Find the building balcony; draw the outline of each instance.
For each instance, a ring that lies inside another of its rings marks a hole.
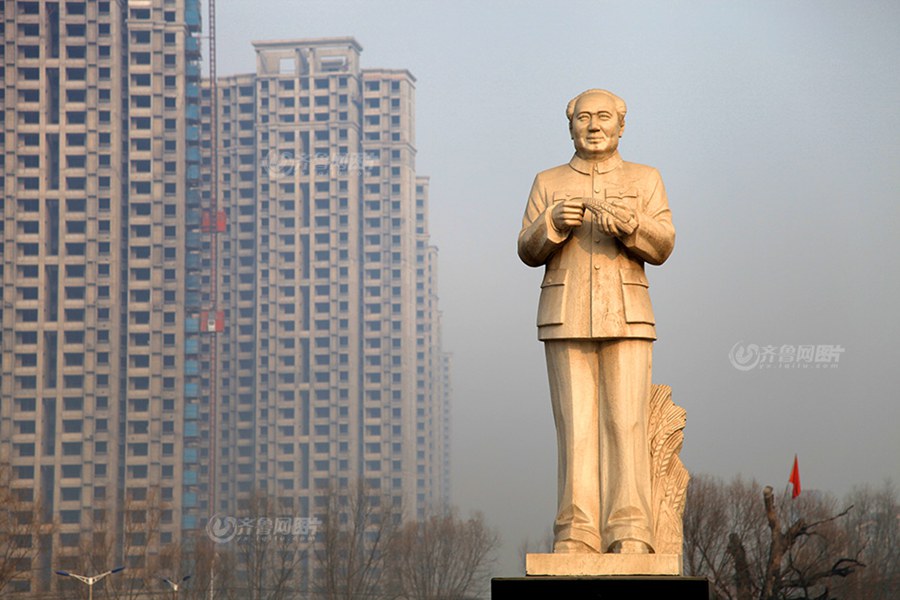
[[[185,265],[186,269],[191,270],[197,270],[201,268],[201,263],[202,261],[200,253],[188,253],[185,258]]]
[[[199,63],[195,62],[190,62],[186,64],[185,71],[186,78],[190,81],[199,81],[201,74],[201,68]]]
[[[202,237],[200,231],[190,231],[186,233],[185,240],[185,246],[188,251],[195,250],[200,250],[202,243]]]
[[[200,31],[202,21],[199,6],[187,6],[184,14],[185,18],[185,24],[188,28],[189,31]]]
[[[201,54],[200,39],[192,36],[187,36],[185,39],[185,51],[189,58],[199,58]]]
[[[186,212],[185,223],[187,227],[199,227],[201,223],[201,212],[199,208],[188,208]]]
[[[201,304],[200,292],[194,291],[187,291],[185,294],[185,305],[189,310],[193,309],[195,310],[200,308]]]
[[[186,106],[184,111],[185,117],[189,122],[196,122],[200,120],[200,113],[199,106],[195,104],[190,104]]]

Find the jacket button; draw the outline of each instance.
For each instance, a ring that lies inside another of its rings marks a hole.
[[[602,267],[598,264],[595,264],[594,267],[597,271],[598,270]]]

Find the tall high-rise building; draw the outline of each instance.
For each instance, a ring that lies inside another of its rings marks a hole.
[[[218,343],[220,383],[217,435],[220,457],[216,477],[218,510],[239,515],[259,492],[270,496],[283,513],[308,516],[322,512],[334,490],[357,484],[391,497],[412,517],[422,516],[449,502],[447,363],[441,349],[436,290],[436,250],[430,245],[427,227],[428,180],[415,175],[414,77],[406,70],[361,69],[359,44],[351,38],[256,42],[257,73],[218,79],[219,200],[228,224],[218,251],[219,305],[225,307],[224,334],[203,340]],[[210,127],[209,83],[204,88],[203,127]],[[211,148],[204,144],[204,166],[212,159]]]
[[[182,528],[197,519],[183,485],[199,478],[198,459],[192,455],[199,376],[196,355],[199,331],[186,326],[200,311],[199,250],[199,183],[200,8],[198,0],[14,1],[2,3],[2,61],[0,101],[4,116],[0,144],[3,149],[0,262],[3,287],[0,308],[0,464],[11,479],[14,499],[40,506],[39,524],[20,542],[34,549],[23,573],[4,591],[48,593],[63,584],[52,570],[96,570],[123,564],[133,571],[147,568],[163,546],[180,542]]]
[[[350,38],[255,43],[257,71],[217,80],[217,137],[213,152],[210,84],[200,79],[200,9],[198,0],[61,1],[6,1],[2,5],[2,170],[0,274],[3,283],[0,316],[0,476],[10,479],[10,499],[39,508],[38,521],[19,541],[31,550],[8,591],[45,597],[74,583],[51,575],[56,569],[93,574],[123,563],[130,577],[153,576],[201,532],[211,514],[242,515],[260,493],[272,498],[281,514],[312,517],[322,513],[333,490],[359,484],[393,499],[409,517],[422,517],[450,501],[448,357],[442,352],[436,288],[437,256],[427,233],[428,180],[415,174],[414,78],[407,70],[361,69],[359,44]],[[209,211],[214,157],[218,160],[218,212]]]

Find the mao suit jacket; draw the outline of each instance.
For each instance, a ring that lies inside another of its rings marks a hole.
[[[539,340],[568,339],[603,339],[632,338],[655,339],[655,324],[644,267],[645,262],[657,265],[665,261],[673,250],[675,233],[663,183],[657,170],[647,166],[623,161],[618,153],[599,163],[592,163],[576,156],[568,163],[537,174],[530,193],[518,241],[518,255],[529,266],[545,265],[537,317]],[[604,234],[592,212],[586,210],[583,224],[566,232],[559,232],[552,223],[551,212],[554,206],[567,198],[596,199],[626,203],[634,210],[638,227],[629,235],[620,239]]]

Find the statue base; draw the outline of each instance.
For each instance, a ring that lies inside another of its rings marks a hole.
[[[641,575],[681,575],[681,556],[677,554],[643,554],[581,553],[535,553],[526,555],[526,576],[602,576]]]
[[[550,599],[563,598],[602,598],[606,600],[630,600],[636,598],[677,598],[681,600],[711,600],[709,580],[695,577],[656,576],[636,577],[543,577],[529,576],[520,578],[495,578],[491,580],[491,600],[520,600],[524,598]]]

